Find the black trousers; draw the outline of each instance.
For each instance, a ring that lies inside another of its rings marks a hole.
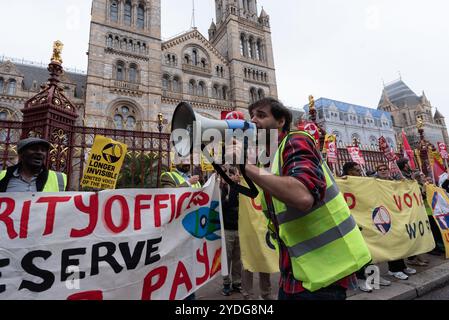
[[[389,271],[394,272],[403,272],[403,270],[407,268],[407,267],[404,260],[402,259],[400,260],[399,260],[388,262]]]

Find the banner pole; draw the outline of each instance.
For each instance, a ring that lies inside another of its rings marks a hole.
[[[431,168],[432,179],[435,186],[436,184],[437,186],[437,182],[435,181],[434,166],[432,163],[432,162],[429,157],[429,165]],[[435,157],[434,160],[435,161],[436,161]],[[432,154],[431,156],[433,156]]]

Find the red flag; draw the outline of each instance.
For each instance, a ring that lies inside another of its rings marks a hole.
[[[402,134],[404,153],[404,157],[409,160],[409,164],[412,170],[416,170],[416,166],[414,160],[414,153],[409,144],[404,130],[402,130]]]
[[[446,172],[446,171],[443,165],[434,157],[433,165],[433,169],[434,179],[435,183],[438,184],[439,178],[442,174]]]

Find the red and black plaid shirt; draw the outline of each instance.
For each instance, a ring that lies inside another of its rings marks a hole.
[[[313,141],[309,138],[300,134],[293,134],[285,144],[284,151],[282,155],[283,159],[283,163],[281,175],[293,177],[299,180],[311,193],[314,198],[314,204],[320,201],[324,198],[326,189],[326,181],[324,173],[321,166],[321,157]],[[281,273],[280,286],[286,294],[293,294],[302,292],[306,290],[302,287],[302,282],[295,279],[288,251],[284,244],[280,242],[280,269]],[[336,283],[347,289],[349,284],[349,277],[341,280]],[[287,134],[284,133],[279,136],[279,145]],[[278,223],[275,218],[274,224],[278,234],[279,228]],[[271,204],[271,197],[266,196],[267,204]],[[274,213],[269,213],[272,218],[275,216]]]

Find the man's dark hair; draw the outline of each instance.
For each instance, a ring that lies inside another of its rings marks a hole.
[[[387,168],[389,171],[389,166],[387,164],[383,163],[378,165],[377,164],[376,171],[378,171],[383,167]]]
[[[344,164],[343,169],[343,175],[349,175],[349,171],[353,169],[360,164],[356,163],[357,162],[348,162]]]
[[[407,163],[408,165],[409,160],[405,158],[401,158],[403,159],[399,159],[397,162],[397,165],[400,170],[403,171],[406,165]]]
[[[277,120],[285,119],[285,123],[283,127],[283,131],[290,131],[293,116],[290,110],[282,104],[279,100],[272,98],[264,98],[254,103],[249,106],[249,113],[251,114],[254,109],[268,105],[271,107],[271,112],[274,118]]]

